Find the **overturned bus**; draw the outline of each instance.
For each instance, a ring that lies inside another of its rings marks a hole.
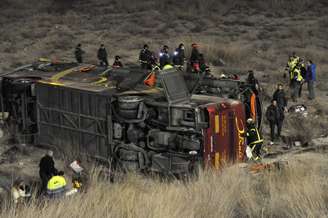
[[[47,146],[57,150],[78,156],[83,155],[112,163],[114,167],[130,171],[153,172],[172,175],[185,175],[192,172],[199,165],[212,167],[219,169],[224,163],[244,161],[245,155],[245,141],[243,135],[245,131],[245,122],[248,116],[245,112],[250,106],[245,99],[245,90],[240,81],[236,81],[233,86],[238,88],[234,91],[239,92],[235,97],[227,98],[204,94],[199,90],[203,86],[196,80],[188,79],[188,86],[182,73],[174,69],[160,72],[158,76],[159,85],[155,88],[146,87],[143,82],[148,73],[138,68],[120,69],[110,69],[86,64],[37,62],[30,65],[24,66],[1,76],[1,116],[2,132],[9,135],[13,143],[21,143]],[[193,90],[196,84],[198,90],[196,94],[191,94],[190,85]],[[225,80],[221,85],[227,84]]]

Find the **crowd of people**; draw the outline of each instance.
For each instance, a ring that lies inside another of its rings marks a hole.
[[[151,51],[147,44],[144,45],[139,54],[139,62],[142,69],[146,69],[151,70],[155,67],[162,69],[167,65],[171,65],[178,68],[182,68],[185,64],[186,60],[185,53],[185,47],[183,43],[180,43],[172,53],[167,45],[163,46],[158,55]],[[193,43],[191,46],[191,53],[188,64],[189,69],[196,72],[205,71],[208,67],[205,62],[204,55],[199,52],[199,47],[197,43]],[[108,53],[104,45],[105,44],[101,44],[98,50],[97,54],[97,58],[100,66],[109,66],[108,57]],[[84,57],[86,52],[82,49],[82,45],[83,44],[79,43],[74,50],[74,54],[75,58],[78,63],[83,63]],[[111,66],[114,68],[124,67],[120,56],[116,55],[114,62]]]

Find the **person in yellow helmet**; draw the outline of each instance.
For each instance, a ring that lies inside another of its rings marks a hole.
[[[67,186],[66,180],[64,176],[64,172],[61,171],[56,174],[57,175],[52,176],[48,182],[47,187],[47,196],[51,198],[58,198],[64,196],[66,191],[66,184]]]

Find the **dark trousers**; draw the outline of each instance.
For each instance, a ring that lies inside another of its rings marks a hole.
[[[82,57],[78,57],[77,55],[76,60],[78,63],[82,63],[83,61]]]
[[[314,91],[315,87],[315,81],[308,81],[308,85],[309,97],[308,95],[309,99],[314,99],[315,97],[315,89]]]
[[[274,141],[275,139],[275,128],[277,125],[277,137],[280,137],[283,123],[283,120],[276,122],[270,122],[270,131],[271,141]]]
[[[291,88],[291,96],[292,100],[296,102],[298,97],[299,97],[300,92],[301,82],[296,81],[292,81]]]
[[[299,91],[298,96],[300,99],[302,95],[302,91],[303,83],[300,83]]]
[[[105,58],[103,59],[98,60],[100,61],[100,66],[108,66],[109,64],[107,59]]]
[[[46,191],[47,190],[47,186],[49,179],[50,181],[51,176],[45,173],[40,171],[39,173],[42,185],[42,191]]]
[[[249,146],[252,148],[253,152],[254,155],[255,153],[256,157],[260,157],[261,153],[262,144],[264,143],[258,143],[254,145]]]

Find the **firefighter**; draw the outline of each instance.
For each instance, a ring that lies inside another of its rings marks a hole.
[[[288,70],[289,76],[290,76],[299,63],[300,59],[296,54],[294,51],[291,56],[289,58],[287,65],[286,70]],[[292,85],[292,79],[290,82],[290,85]]]
[[[173,57],[173,62],[174,66],[178,67],[182,67],[184,66],[185,58],[185,54],[184,49],[185,51],[184,44],[182,43],[180,43],[178,47],[175,51]]]
[[[302,78],[306,78],[307,71],[305,63],[303,59],[300,59],[300,70]],[[303,83],[304,83],[303,80],[304,81],[303,79],[301,83],[300,86],[298,96],[300,98],[301,98]]]
[[[302,65],[298,64],[297,65],[292,71],[290,75],[291,85],[291,96],[293,101],[296,102],[297,102],[297,98],[299,97],[300,88],[302,83],[303,83],[303,78],[301,74],[301,66]]]
[[[80,43],[76,46],[75,50],[74,54],[75,54],[76,61],[79,63],[83,63],[83,56],[85,53],[86,52],[82,49],[82,45]]]
[[[171,64],[171,57],[169,53],[169,47],[166,45],[164,45],[159,55],[160,59],[159,58],[160,63],[160,67],[162,70],[164,66],[168,64]]]
[[[252,153],[252,155],[251,159],[255,160],[256,161],[261,160],[261,150],[263,143],[263,138],[260,132],[256,127],[254,120],[252,118],[248,118],[250,119],[247,119],[247,130],[246,135],[248,147],[251,149]]]
[[[146,43],[143,47],[143,48],[140,52],[139,57],[139,61],[141,65],[141,68],[144,69],[151,70],[152,68],[152,64],[153,60],[152,62],[153,58],[154,60],[152,52],[149,49],[149,47]]]
[[[40,161],[39,166],[39,172],[40,178],[42,182],[42,191],[46,191],[46,187],[50,178],[58,172],[56,168],[55,167],[55,163],[53,159],[53,153],[50,149]]]
[[[105,49],[104,44],[101,44],[100,48],[98,49],[97,56],[101,67],[102,66],[106,66],[110,65],[108,63],[108,54],[106,48]]]
[[[61,171],[51,177],[47,184],[47,196],[51,198],[58,198],[64,196],[66,191],[66,184],[67,186],[66,180],[64,176],[64,172]]]
[[[270,125],[270,133],[271,139],[271,143],[272,145],[275,139],[275,128],[277,125],[277,137],[280,137],[283,123],[284,117],[284,112],[281,107],[280,108],[277,104],[277,101],[273,99],[271,102],[271,103],[270,107],[269,105],[266,111],[266,117]]]
[[[189,60],[191,68],[193,72],[199,72],[200,70],[199,60],[200,58],[200,53],[198,49],[198,44],[194,43],[191,45],[192,47],[191,55]]]
[[[114,68],[119,68],[123,67],[123,64],[122,64],[120,56],[116,55],[115,58],[114,62],[112,66]]]

